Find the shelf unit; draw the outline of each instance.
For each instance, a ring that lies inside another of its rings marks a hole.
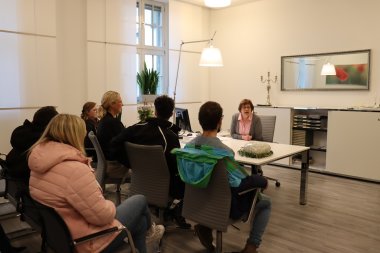
[[[328,110],[322,109],[300,109],[294,108],[292,116],[292,144],[306,146],[310,147],[310,168],[320,170],[324,170],[326,166],[326,154],[327,150],[326,146],[327,140],[327,130],[328,114]],[[291,161],[292,165],[297,165],[300,158],[299,156],[294,156]]]

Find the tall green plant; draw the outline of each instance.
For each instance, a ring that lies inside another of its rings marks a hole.
[[[144,69],[139,73],[137,73],[137,82],[141,90],[142,94],[146,95],[148,94],[153,95],[157,93],[157,90],[159,78],[159,72],[155,70],[151,69],[148,69],[145,62],[144,63]]]

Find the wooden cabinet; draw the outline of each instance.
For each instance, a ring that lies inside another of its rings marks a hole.
[[[380,181],[380,112],[348,111],[329,111],[327,148],[328,146],[326,171],[338,174]]]

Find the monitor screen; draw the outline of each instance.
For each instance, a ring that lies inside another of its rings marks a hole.
[[[192,132],[190,123],[189,114],[187,109],[179,108],[175,108],[176,125],[180,127],[182,130],[186,130],[187,131]]]

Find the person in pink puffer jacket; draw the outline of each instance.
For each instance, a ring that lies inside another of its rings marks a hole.
[[[84,140],[86,133],[86,128],[83,120],[76,115],[60,114],[52,119],[42,136],[31,149],[28,161],[31,172],[29,187],[32,198],[46,205],[54,208],[66,223],[74,239],[81,237],[109,228],[123,224],[130,230],[137,249],[142,253],[146,253],[146,236],[148,231],[150,237],[159,240],[162,236],[164,230],[162,226],[152,226],[150,215],[145,197],[141,195],[136,195],[127,199],[116,208],[113,202],[104,199],[101,188],[97,182],[93,170],[89,165],[90,160],[84,155]],[[126,236],[126,231],[98,238],[78,246],[75,251],[82,253],[112,252],[123,244],[123,240]]]

